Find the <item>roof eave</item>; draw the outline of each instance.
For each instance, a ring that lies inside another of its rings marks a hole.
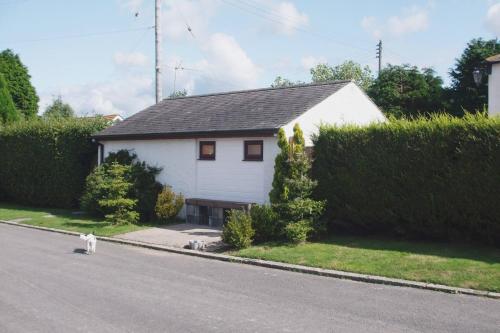
[[[271,128],[267,129],[256,129],[234,130],[212,131],[177,132],[167,133],[154,133],[114,134],[96,134],[91,137],[96,140],[107,141],[139,140],[173,139],[182,139],[205,138],[216,138],[239,137],[259,137],[274,136],[278,132],[279,128]]]

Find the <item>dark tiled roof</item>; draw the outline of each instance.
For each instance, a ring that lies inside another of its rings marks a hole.
[[[183,97],[174,99],[167,99],[140,112],[111,127],[105,129],[93,137],[102,139],[111,139],[151,137],[169,137],[195,135],[205,135],[229,133],[240,133],[276,132],[279,128],[293,120],[349,83],[351,81],[337,81],[328,83],[301,85],[292,87],[259,89]]]

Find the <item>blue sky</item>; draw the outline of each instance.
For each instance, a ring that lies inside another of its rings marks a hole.
[[[334,65],[351,59],[376,70],[375,45],[380,37],[384,43],[383,63],[399,64],[408,63],[422,67],[432,67],[449,83],[447,72],[470,39],[478,37],[494,38],[500,35],[500,1],[486,0],[332,1],[254,0],[171,0],[162,2],[163,28],[164,97],[173,90],[175,66],[184,68],[176,71],[176,89],[186,89],[192,94],[270,86],[277,74],[295,80],[309,81],[309,67],[325,62]],[[0,0],[0,49],[10,48],[20,55],[32,75],[32,80],[41,98],[41,111],[59,94],[81,114],[110,113],[132,114],[153,103],[154,99],[154,14],[154,0]],[[187,26],[191,27],[193,34],[188,33]]]

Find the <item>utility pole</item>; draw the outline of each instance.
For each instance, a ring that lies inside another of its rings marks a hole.
[[[378,58],[378,75],[380,75],[382,67],[382,42],[380,39],[379,42],[377,45],[377,54],[376,58]]]
[[[156,99],[156,103],[162,102],[162,88],[161,65],[161,0],[155,0],[155,79]]]

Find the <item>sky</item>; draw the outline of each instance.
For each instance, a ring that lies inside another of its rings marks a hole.
[[[474,38],[496,38],[500,36],[500,0],[386,0],[382,1],[356,0],[347,1],[289,0],[163,0],[162,5],[162,21],[163,97],[175,90],[185,89],[191,94],[197,94],[266,87],[279,75],[294,80],[310,81],[309,69],[319,63],[336,65],[348,60],[353,60],[377,72],[376,45],[380,38],[383,42],[383,64],[407,64],[432,68],[449,84],[448,72],[468,42]],[[28,68],[40,99],[40,113],[59,95],[81,115],[118,113],[126,117],[154,103],[154,0],[0,0],[0,51],[8,47],[18,54]]]

